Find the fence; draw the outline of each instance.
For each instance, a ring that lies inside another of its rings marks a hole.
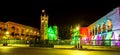
[[[82,41],[82,45],[86,45],[95,46],[120,46],[120,40],[92,40],[88,41],[84,40]]]
[[[43,40],[31,40],[30,42],[30,46],[33,47],[54,47],[54,45],[70,45],[71,40],[57,40],[53,41]]]
[[[78,44],[80,44],[90,46],[120,46],[120,40],[92,40],[86,41],[88,40],[82,40],[80,43],[80,40]],[[75,44],[70,44],[74,41],[72,40],[57,40],[53,41],[43,40],[32,40],[28,42],[30,43],[29,44],[32,45],[39,45],[40,46],[41,45],[43,46],[48,45],[46,46],[51,45],[73,45]],[[8,43],[9,44],[28,44],[27,42],[27,40],[0,40],[0,44]]]
[[[90,46],[120,46],[120,40],[92,40],[86,41],[88,40],[82,40],[80,43],[80,40],[77,44],[85,45]],[[30,44],[34,44],[45,45],[75,45],[75,43],[71,44],[74,40],[73,41],[71,40],[62,40],[50,41],[46,40],[46,41],[41,40],[37,41],[33,40],[35,41],[30,41]]]
[[[66,45],[64,44],[69,45],[71,41],[72,40],[53,40],[55,41],[48,40],[50,41],[46,40],[31,40],[30,43],[33,44],[48,44],[61,45]]]

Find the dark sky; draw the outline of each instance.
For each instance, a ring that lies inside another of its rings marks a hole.
[[[107,1],[101,0],[91,0],[93,1],[85,0],[70,0],[72,1],[66,0],[67,1],[63,0],[31,0],[25,1],[25,0],[7,1],[3,0],[5,1],[0,1],[0,21],[11,21],[34,27],[39,28],[40,20],[39,22],[40,18],[41,10],[44,8],[49,16],[49,25],[59,25],[57,26],[65,25],[69,25],[80,24],[82,26],[87,26],[94,22],[98,19],[105,15],[109,12],[113,10],[115,8],[119,6],[120,6],[120,1],[118,0],[105,0]]]

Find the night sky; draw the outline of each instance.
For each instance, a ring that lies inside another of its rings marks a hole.
[[[113,10],[115,8],[119,6],[120,6],[120,1],[118,0],[105,0],[107,1],[101,0],[91,0],[93,1],[85,0],[77,0],[79,1],[75,0],[71,0],[73,1],[65,0],[67,1],[63,0],[32,0],[28,1],[20,0],[13,1],[9,0],[11,1],[0,1],[0,21],[4,22],[8,21],[12,21],[18,23],[19,23],[30,26],[34,27],[39,28],[40,20],[39,22],[40,18],[41,10],[44,9],[46,9],[46,11],[49,16],[49,25],[55,25],[59,26],[66,25],[71,25],[80,24],[82,26],[87,26],[94,22],[105,15],[109,12]]]

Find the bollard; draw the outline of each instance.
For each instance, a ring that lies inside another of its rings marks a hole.
[[[3,46],[7,46],[9,44],[5,43],[4,42]]]
[[[75,45],[75,48],[77,48],[77,45]]]
[[[81,50],[82,49],[82,45],[80,45]]]

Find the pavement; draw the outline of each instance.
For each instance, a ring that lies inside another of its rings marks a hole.
[[[66,47],[66,48],[53,48],[53,49],[64,49],[64,50],[85,50],[85,51],[120,51],[120,47],[117,46],[84,46],[82,48],[75,48],[72,46],[72,48],[68,48]],[[0,47],[29,47],[29,44],[8,44],[8,46],[3,46],[3,44],[0,44]],[[37,48],[46,48],[46,47],[37,47]],[[50,46],[49,48],[51,48]],[[35,47],[34,48],[35,48]],[[47,48],[48,48],[48,47]]]
[[[74,48],[71,50],[65,49],[61,49],[49,48],[35,47],[0,47],[0,55],[120,55],[120,51],[93,51],[89,50],[91,51],[87,50],[81,49],[83,50],[78,50]]]
[[[56,49],[60,49],[73,50],[80,50],[93,51],[120,51],[120,47],[116,46],[111,46],[113,47],[107,46],[83,46],[83,48],[54,48]]]
[[[78,48],[56,48],[54,49],[58,49],[71,50],[78,50],[91,51],[120,51],[120,49],[93,49],[81,48],[82,49]]]

